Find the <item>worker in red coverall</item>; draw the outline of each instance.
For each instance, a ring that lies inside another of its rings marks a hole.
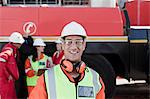
[[[57,51],[53,54],[52,59],[54,64],[56,65],[60,63],[63,58],[64,54],[63,50],[62,49],[62,43],[61,38],[59,38],[54,42],[56,43],[56,47]]]
[[[1,53],[0,54],[0,98],[3,99],[16,99],[15,85],[14,86],[15,80],[17,80],[19,78],[19,74],[16,61],[17,60],[18,48],[20,48],[22,44],[24,41],[24,40],[21,34],[17,32],[13,32],[10,36],[9,39],[9,43],[5,45],[2,49]]]

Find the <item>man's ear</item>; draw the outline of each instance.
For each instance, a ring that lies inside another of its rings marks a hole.
[[[83,46],[83,52],[85,50],[86,46],[86,41],[84,41]]]

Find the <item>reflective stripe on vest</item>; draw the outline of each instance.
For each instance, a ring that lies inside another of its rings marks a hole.
[[[46,68],[46,64],[48,63],[46,63],[48,59],[48,56],[44,55],[44,57],[38,61],[33,62],[32,59],[33,56],[29,56],[28,58],[30,59],[31,67],[31,69],[35,71],[36,72],[38,72],[38,69]],[[37,79],[40,77],[35,75],[32,77],[28,77],[27,75],[26,79],[27,83],[27,86],[35,86],[37,82]]]
[[[76,95],[77,95],[77,99],[95,99],[97,94],[101,88],[102,87],[99,80],[99,75],[93,70],[87,67],[88,71],[85,71],[85,75],[83,79],[79,82],[78,81],[77,90],[77,94],[76,91],[75,83],[70,82],[67,77],[63,72],[60,67],[60,65],[58,65],[54,67],[45,72],[45,78],[46,86],[48,97],[48,99],[76,99]]]

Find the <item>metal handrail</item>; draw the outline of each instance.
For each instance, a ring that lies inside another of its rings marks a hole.
[[[90,0],[3,0],[3,2],[4,2],[6,6],[11,6],[15,5],[13,6],[20,5],[26,5],[24,6],[33,5],[37,5],[41,6],[42,4],[46,4],[50,6],[51,5],[66,6],[70,6],[68,5],[75,6],[82,6],[89,5],[90,4]]]

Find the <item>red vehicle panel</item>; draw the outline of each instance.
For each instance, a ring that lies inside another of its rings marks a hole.
[[[135,0],[131,2],[128,2],[126,6],[130,19],[131,25],[138,26],[150,26],[150,1],[146,0],[148,1],[144,0]]]
[[[59,35],[61,30],[63,26],[71,21],[76,21],[80,23],[84,26],[85,26],[89,36],[119,36],[123,35],[123,25],[119,9],[117,8],[100,8],[102,9],[94,8],[76,8],[54,7],[49,8],[51,7],[46,8],[42,7],[0,7],[0,34],[1,36],[5,36],[9,35],[12,31],[18,31],[23,32],[23,25],[27,22],[32,22],[36,24],[37,30],[35,34],[33,35],[44,36],[55,36]]]

